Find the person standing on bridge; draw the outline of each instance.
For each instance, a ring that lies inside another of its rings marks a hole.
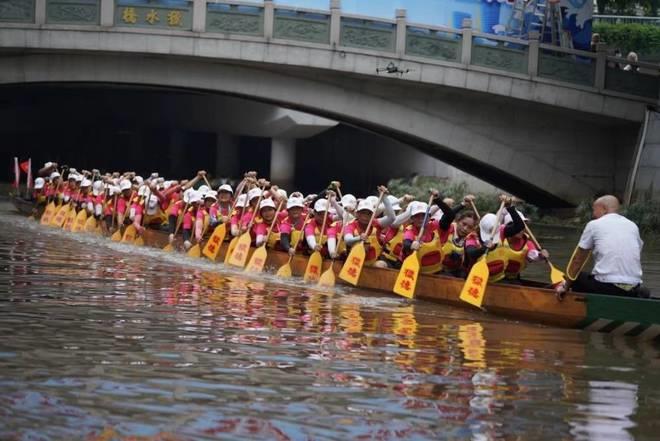
[[[637,225],[618,213],[620,207],[618,199],[611,195],[605,195],[595,200],[592,205],[593,220],[586,225],[576,249],[568,264],[566,274],[567,279],[555,288],[558,299],[562,299],[564,294],[569,288],[581,292],[638,297],[649,297],[650,293],[642,284],[641,252],[643,245]],[[591,274],[581,271],[592,253],[594,258],[594,266]]]

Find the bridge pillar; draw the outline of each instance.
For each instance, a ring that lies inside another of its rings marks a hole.
[[[270,180],[275,184],[288,190],[291,189],[294,183],[295,171],[296,147],[296,139],[288,138],[272,138],[271,144]]]
[[[330,43],[333,49],[339,46],[340,40],[341,18],[341,0],[330,0],[330,10],[331,14],[330,19]]]
[[[470,65],[471,60],[472,40],[472,19],[463,19],[462,24],[462,40],[461,63],[465,65]]]
[[[46,22],[46,0],[36,0],[35,3],[35,23],[38,25],[45,24]]]
[[[114,18],[115,0],[101,0],[100,21],[101,26],[110,27],[114,25]]]
[[[597,43],[597,52],[595,76],[595,87],[600,91],[604,90],[605,86],[605,78],[607,61],[608,49],[607,45],[603,43]]]
[[[192,31],[195,32],[204,32],[206,23],[206,10],[207,12],[206,0],[193,0]]]
[[[223,133],[217,133],[216,150],[215,176],[220,177],[227,177],[236,176],[240,171],[238,170],[239,164],[238,152],[239,148],[239,141],[238,137]]]
[[[405,55],[406,42],[406,38],[407,34],[406,9],[396,9],[396,43],[395,50],[398,56],[401,57]]]
[[[530,31],[528,34],[528,72],[530,76],[534,77],[538,76],[539,52],[539,37],[540,35],[538,31]]]
[[[270,40],[273,38],[274,24],[274,4],[272,0],[264,0],[264,36],[266,40]]]

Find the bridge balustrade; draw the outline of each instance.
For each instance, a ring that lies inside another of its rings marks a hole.
[[[659,97],[660,84],[659,65],[642,62],[634,63],[632,71],[622,70],[629,63],[624,59],[609,57],[605,48],[595,53],[557,47],[539,43],[537,34],[531,33],[528,41],[474,31],[469,20],[459,29],[406,22],[405,10],[396,10],[396,20],[379,19],[341,13],[338,0],[330,0],[330,11],[289,7],[266,0],[260,3],[238,0],[0,0],[0,26],[29,26],[68,25],[94,26],[105,31],[129,28],[152,29],[156,33],[164,30],[189,31],[196,33],[221,34],[220,38],[253,38],[264,41],[276,41],[294,45],[327,46],[331,49],[370,55],[376,54],[396,59],[403,69],[406,61],[454,66],[556,84],[566,84],[578,88],[656,104]]]

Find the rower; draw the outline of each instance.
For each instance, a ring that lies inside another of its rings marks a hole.
[[[81,181],[80,188],[80,195],[78,199],[79,208],[86,210],[88,215],[93,214],[93,198],[90,192],[92,184],[91,180],[85,178]]]
[[[314,214],[304,227],[304,231],[308,252],[319,251],[324,257],[328,257],[332,255],[336,255],[336,230],[330,226],[331,221],[326,219],[324,231],[321,230],[326,212],[329,208],[327,199],[322,198],[317,200],[314,205]],[[317,237],[322,239],[317,243]]]
[[[267,247],[275,249],[280,240],[280,221],[275,217],[276,211],[276,203],[270,198],[266,198],[261,201],[259,207],[259,220],[254,223],[252,228],[251,235],[254,241],[253,245],[257,247],[261,246],[266,241],[269,228],[273,225],[272,231],[270,236],[268,239]]]
[[[441,243],[440,238],[446,236],[453,221],[455,215],[453,211],[445,204],[437,191],[431,190],[434,197],[432,202],[433,206],[429,208],[427,203],[421,202],[414,202],[410,204],[410,223],[405,229],[403,239],[403,244],[400,259],[402,261],[410,254],[415,251],[418,251],[420,263],[420,272],[424,274],[431,274],[436,273],[442,269],[442,264]],[[429,219],[427,223],[424,227],[423,236],[418,238],[420,232],[423,225],[427,209],[431,215],[439,209],[444,213],[439,221],[436,219]]]
[[[291,246],[294,242],[298,249],[303,245],[299,238],[302,236],[306,216],[304,212],[305,206],[303,196],[295,196],[293,192],[287,203],[287,216],[281,221],[280,228],[280,247],[291,255],[295,254],[296,248]]]
[[[243,215],[246,210],[248,204],[247,199],[247,194],[240,194],[236,201],[235,208],[231,216],[230,223],[230,228],[231,236],[235,237],[241,235],[241,219]]]
[[[35,178],[33,192],[31,196],[37,206],[46,204],[45,188],[46,180],[41,177]]]
[[[218,195],[216,217],[217,223],[225,223],[229,222],[231,215],[231,211],[233,199],[233,190],[230,184],[223,184],[217,189]]]
[[[442,252],[443,258],[442,263],[444,272],[456,277],[466,277],[467,274],[464,265],[464,255],[466,238],[476,229],[478,221],[475,212],[470,210],[458,214],[455,222],[450,229],[446,238],[442,244]]]
[[[193,230],[197,225],[197,209],[203,197],[195,190],[189,189],[187,194],[188,208],[183,217],[182,228],[183,232],[184,246],[185,250],[191,249],[192,245],[191,239],[193,234]],[[184,193],[184,200],[186,195]]]
[[[592,220],[586,225],[575,251],[568,264],[566,274],[567,280],[557,286],[555,290],[560,300],[569,288],[581,292],[633,297],[650,297],[650,291],[642,285],[641,252],[643,245],[637,225],[618,213],[620,207],[618,199],[610,194],[595,200],[592,205]],[[591,253],[594,258],[594,266],[591,274],[582,271]]]
[[[508,238],[504,239],[503,245],[505,250],[507,265],[505,269],[505,280],[509,283],[520,283],[520,274],[526,267],[528,263],[536,262],[549,259],[549,253],[546,249],[539,250],[533,242],[529,239],[524,230]],[[509,226],[513,221],[508,212],[504,218],[504,224]],[[516,210],[519,216],[524,223],[529,222],[522,212]]]
[[[357,206],[356,217],[353,221],[349,222],[344,229],[344,241],[349,248],[360,242],[364,242],[366,254],[364,264],[370,266],[374,264],[380,255],[381,249],[379,238],[382,230],[390,226],[395,221],[395,215],[390,200],[386,197],[388,190],[385,186],[379,186],[378,191],[386,195],[383,199],[385,216],[373,220],[368,232],[366,229],[377,207],[366,199],[361,201]],[[375,202],[378,203],[378,197]],[[335,258],[338,256],[330,256]]]
[[[505,269],[507,265],[506,254],[502,246],[504,239],[512,237],[520,232],[524,230],[524,224],[512,204],[514,200],[510,197],[502,194],[499,199],[504,202],[504,206],[511,217],[512,222],[504,227],[500,226],[492,237],[491,235],[493,230],[499,222],[497,215],[490,213],[485,214],[481,219],[479,223],[479,231],[474,231],[467,236],[464,243],[465,252],[464,250],[465,271],[469,274],[471,268],[477,260],[489,250],[486,259],[489,269],[489,282],[497,282],[505,278]]]
[[[105,199],[106,184],[104,184],[103,180],[95,180],[92,185],[92,190],[91,211],[96,219],[99,220],[103,214],[103,206]]]
[[[116,212],[118,226],[121,227],[125,222],[129,220],[127,216],[132,195],[132,190],[133,192],[131,181],[127,179],[122,179],[119,184],[119,189],[121,193],[118,195],[117,204],[117,214]]]

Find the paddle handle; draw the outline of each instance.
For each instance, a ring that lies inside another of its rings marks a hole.
[[[431,205],[434,198],[434,195],[432,194],[429,199],[429,200],[422,225],[415,241],[419,241],[422,237],[423,236],[430,212]]]
[[[490,237],[491,235],[491,240],[494,239],[495,235],[498,231],[502,220],[502,214],[504,209],[505,203],[506,202],[502,201],[496,215],[496,222],[491,232]]]
[[[189,203],[186,203],[184,207],[184,209],[181,216],[177,218],[177,223],[174,234],[172,235],[176,236],[182,224],[183,220],[183,218],[185,215],[189,206]]]
[[[261,186],[261,194],[259,197],[257,202],[255,211],[254,211],[252,216],[248,225],[247,231],[249,232],[252,227],[258,212],[260,203],[263,197],[265,186]],[[245,201],[248,203],[249,205],[249,201]]]
[[[328,214],[329,210],[329,206],[325,209],[322,225],[320,233],[319,242],[319,246],[322,242],[323,237],[327,219]]]
[[[382,201],[385,194],[384,192],[380,192],[379,198],[377,202],[369,222],[365,231],[365,235],[366,233],[368,235],[372,224],[374,220],[379,206]]]
[[[209,188],[210,189],[212,189],[212,187],[207,178],[206,175],[203,175],[203,178],[206,184]]]
[[[479,221],[481,218],[481,217],[473,201],[471,200],[469,201],[470,205],[478,219]]]
[[[525,231],[536,247],[540,250],[542,249],[542,247],[535,237],[534,235],[526,223],[525,225]]]

